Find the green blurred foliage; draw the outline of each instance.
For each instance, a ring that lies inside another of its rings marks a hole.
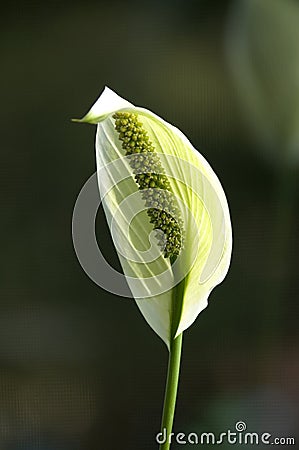
[[[257,0],[241,0],[234,3],[228,23],[228,30],[227,51],[229,60],[239,94],[243,101],[244,112],[248,120],[253,126],[258,137],[263,143],[264,150],[270,163],[279,167],[297,165],[299,160],[299,70],[299,4],[294,0],[265,0],[261,2]]]
[[[210,162],[223,183],[230,204],[234,233],[234,249],[231,269],[225,282],[211,294],[209,306],[186,333],[175,427],[179,431],[228,428],[243,419],[253,430],[257,417],[263,425],[279,424],[277,430],[291,434],[298,428],[298,269],[298,168],[285,172],[281,183],[276,169],[260,156],[268,145],[255,134],[244,110],[227,56],[227,28],[235,3],[202,1],[137,3],[78,2],[13,2],[3,7],[1,18],[1,160],[2,244],[0,302],[0,450],[56,450],[140,449],[155,448],[155,434],[159,431],[167,358],[167,350],[142,319],[133,301],[114,297],[93,284],[81,269],[72,247],[71,230],[72,209],[83,183],[95,170],[94,127],[72,124],[69,118],[83,115],[105,84],[135,104],[147,107],[179,127]],[[113,264],[118,265],[102,212],[97,219],[98,238]],[[291,77],[292,64],[286,67],[287,80]],[[266,85],[274,64],[264,75]]]

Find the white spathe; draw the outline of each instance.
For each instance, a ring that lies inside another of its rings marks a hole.
[[[170,340],[181,333],[191,325],[202,310],[207,306],[209,294],[214,287],[223,281],[229,268],[232,248],[232,230],[228,205],[223,189],[216,175],[208,163],[179,130],[148,110],[133,105],[106,87],[101,95],[86,115],[79,121],[97,124],[96,147],[96,154],[99,188],[101,193],[105,192],[103,204],[110,231],[125,275],[133,296],[146,321],[169,347]],[[179,256],[173,266],[163,255],[154,238],[152,228],[130,167],[122,149],[120,140],[114,125],[113,113],[122,110],[136,113],[158,154],[182,213],[184,225],[184,244]],[[173,287],[183,278],[185,279],[180,316],[174,332],[172,320],[173,302]]]

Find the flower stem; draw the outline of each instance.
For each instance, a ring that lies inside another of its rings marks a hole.
[[[160,445],[160,450],[168,450],[170,447],[170,434],[172,430],[176,401],[178,384],[180,367],[181,353],[183,332],[180,335],[171,341],[169,354],[168,365],[168,369],[164,402],[163,413],[162,418],[161,431],[166,430],[166,441]]]

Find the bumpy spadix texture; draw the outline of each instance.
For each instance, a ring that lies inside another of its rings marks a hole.
[[[220,182],[208,163],[179,130],[148,110],[133,105],[106,87],[101,96],[81,121],[97,124],[96,151],[99,191],[105,193],[103,204],[108,224],[122,268],[133,296],[146,321],[168,346],[171,340],[190,326],[205,307],[211,290],[224,279],[229,267],[232,247],[232,232],[228,205]],[[174,286],[183,281],[183,286],[179,298],[174,295]],[[153,235],[159,232],[164,240],[162,247]]]
[[[122,142],[122,147],[125,151],[125,155],[130,157],[129,162],[135,176],[135,180],[140,189],[144,191],[142,195],[147,209],[147,213],[154,228],[163,232],[164,236],[157,236],[165,258],[169,257],[173,261],[180,252],[182,244],[182,238],[183,224],[180,211],[173,195],[169,180],[166,176],[159,157],[156,153],[154,147],[136,114],[128,112],[119,112],[113,115],[115,121],[115,127],[119,134],[119,138]]]

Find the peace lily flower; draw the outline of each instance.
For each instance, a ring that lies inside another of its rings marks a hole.
[[[209,294],[215,286],[222,282],[229,268],[232,246],[232,233],[229,211],[225,195],[218,179],[208,163],[179,130],[147,109],[136,107],[106,87],[102,94],[86,115],[78,121],[97,125],[96,152],[98,183],[107,220],[123,271],[135,301],[147,322],[166,344],[169,350],[169,366],[162,425],[169,436],[172,426],[178,381],[182,334],[194,321],[200,312],[207,306]],[[161,448],[168,449],[170,444],[168,440],[161,444]]]

